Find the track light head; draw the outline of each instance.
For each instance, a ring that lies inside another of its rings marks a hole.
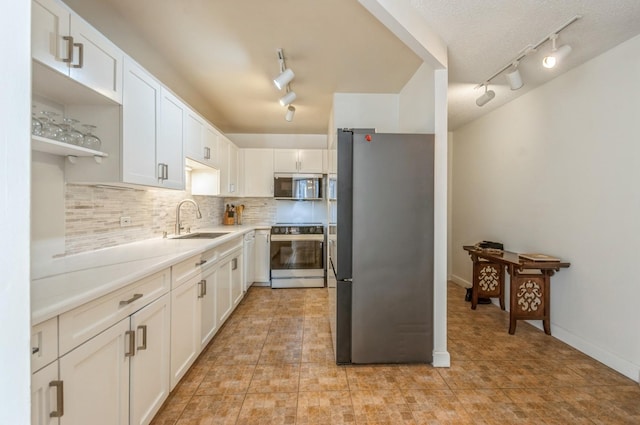
[[[280,98],[279,102],[281,106],[287,106],[294,102],[296,100],[297,96],[294,91],[288,91],[284,96]]]
[[[510,86],[511,90],[516,90],[520,89],[523,85],[523,81],[520,73],[518,69],[518,62],[515,62],[512,66],[510,72],[506,73],[505,76]]]
[[[280,74],[280,75],[273,80],[275,86],[280,90],[284,88],[294,79],[295,75],[293,71],[289,68],[284,69]]]
[[[293,120],[295,113],[296,110],[294,106],[293,105],[289,105],[286,113],[285,118],[287,122],[291,122]]]
[[[564,45],[558,48],[556,46],[556,41],[559,35],[555,34],[549,37],[552,42],[552,50],[551,54],[547,56],[543,59],[542,63],[544,67],[550,69],[555,67],[559,63],[566,57],[570,54],[572,49],[570,45]]]
[[[488,90],[488,85],[486,84],[484,85],[485,89],[485,93],[478,98],[477,98],[476,102],[477,106],[481,107],[483,106],[490,101],[495,97],[495,92],[492,90]]]

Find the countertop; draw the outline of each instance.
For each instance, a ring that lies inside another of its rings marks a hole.
[[[33,265],[31,287],[31,318],[34,325],[49,319],[152,274],[167,268],[187,258],[224,243],[253,230],[262,229],[269,229],[271,225],[243,225],[241,226],[222,226],[199,229],[193,232],[228,232],[228,234],[214,239],[181,239],[161,238],[151,239],[54,259],[50,263]]]

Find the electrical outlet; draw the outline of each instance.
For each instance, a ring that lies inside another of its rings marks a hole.
[[[130,226],[131,224],[131,217],[120,217],[120,226],[123,227]]]

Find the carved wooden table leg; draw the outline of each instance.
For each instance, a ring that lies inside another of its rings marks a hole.
[[[510,323],[509,334],[515,333],[516,324],[517,320],[542,320],[545,333],[550,335],[550,276],[554,272],[549,270],[542,270],[540,274],[531,274],[521,273],[517,271],[511,275],[510,314]]]
[[[472,309],[476,309],[479,298],[499,298],[501,309],[505,310],[504,293],[504,265],[490,261],[482,260],[475,258],[473,266],[473,280]]]

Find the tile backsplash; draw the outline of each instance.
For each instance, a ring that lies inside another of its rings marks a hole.
[[[181,216],[183,225],[192,229],[220,225],[222,221],[223,207],[223,199],[206,196],[191,196],[190,192],[158,189],[137,190],[67,184],[65,192],[65,255],[73,254],[161,236],[163,232],[174,233],[175,217],[175,208],[179,201],[187,198],[194,199],[200,206],[203,219],[196,219],[194,206],[188,204],[182,205]],[[130,225],[121,226],[120,221],[121,217],[130,217]]]
[[[272,224],[276,222],[276,203],[277,201],[272,198],[225,198],[223,206],[229,204],[236,205],[244,205],[242,224],[252,225],[253,224]]]
[[[162,236],[163,232],[174,234],[176,205],[183,199],[193,199],[199,204],[203,219],[197,219],[193,205],[184,204],[181,209],[181,219],[184,227],[190,227],[192,231],[202,228],[221,225],[225,204],[244,205],[243,224],[271,224],[275,222],[276,212],[276,201],[271,198],[220,198],[208,196],[193,196],[187,191],[152,189],[141,190],[111,187],[67,184],[65,188],[65,255],[74,254]],[[130,225],[120,226],[121,216],[130,218]]]
[[[207,196],[192,196],[189,191],[181,191],[158,189],[131,189],[103,186],[94,186],[67,184],[65,188],[64,217],[65,223],[64,256],[163,236],[163,232],[174,234],[176,205],[183,199],[193,199],[199,204],[203,219],[196,219],[195,208],[189,204],[184,204],[181,209],[182,226],[189,227],[193,231],[203,228],[221,225],[226,204],[244,205],[243,224],[273,224],[277,222],[323,222],[327,219],[324,203],[279,201],[269,198],[222,198]],[[130,224],[121,227],[121,217],[130,218]]]

